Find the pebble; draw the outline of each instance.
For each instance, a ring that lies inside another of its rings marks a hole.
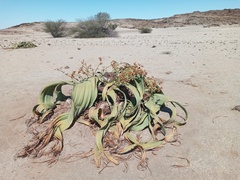
[[[240,112],[240,105],[236,105],[233,109],[232,107],[232,110],[236,110]]]

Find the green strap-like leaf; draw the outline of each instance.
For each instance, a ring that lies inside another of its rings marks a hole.
[[[130,129],[130,130],[135,131],[140,131],[146,128],[148,125],[149,118],[148,117],[148,112],[147,114],[146,112],[142,114],[140,119],[137,124],[132,126]]]
[[[58,103],[62,101],[65,101],[69,98],[67,96],[63,94],[62,89],[63,84],[59,84],[58,87],[57,85],[55,90],[56,96],[56,103]]]
[[[45,119],[48,115],[52,113],[52,109],[49,109],[45,111],[43,115],[39,118],[38,122],[41,123],[43,123]]]
[[[186,124],[188,119],[188,113],[185,107],[184,107],[179,103],[175,101],[169,101],[172,103],[177,105],[184,111],[185,115],[184,122],[179,122],[175,121],[175,124],[181,126]]]
[[[160,146],[163,144],[163,141],[151,141],[153,142],[149,142],[142,144],[139,145],[145,150],[151,150]]]
[[[62,132],[69,128],[72,124],[74,119],[73,110],[69,111],[71,112],[68,112],[61,114],[59,116],[55,117],[57,118],[53,121],[54,127],[59,127]]]
[[[133,144],[129,145],[125,147],[118,152],[120,154],[124,154],[129,152],[133,150],[137,147],[137,144]]]
[[[76,109],[75,116],[77,116],[87,109],[92,106],[95,101],[97,97],[97,89],[98,81],[97,77],[91,77],[89,79],[75,85],[73,89],[72,96],[73,105],[74,105]]]
[[[139,105],[137,109],[134,113],[133,115],[132,113],[132,116],[127,118],[123,121],[121,121],[124,131],[124,132],[128,130],[130,128],[138,123],[140,118],[141,118],[142,111]]]
[[[156,93],[152,95],[148,101],[144,103],[145,107],[149,110],[152,112],[151,113],[155,114],[160,110],[161,106],[165,104],[167,102],[168,98],[168,97],[163,94],[157,93]]]
[[[125,133],[125,138],[127,139],[132,143],[138,145],[140,144],[135,137],[134,137],[128,132]]]
[[[107,92],[110,87],[114,85],[114,82],[109,82],[111,83],[107,83],[104,87],[104,88],[102,92],[102,97],[103,101],[105,101],[107,96]]]
[[[89,114],[88,112],[89,119],[93,120],[94,121],[101,127],[102,127],[104,122],[102,121],[104,120],[100,120],[99,117],[99,112],[100,114],[102,110],[98,108],[93,107],[89,109]]]
[[[144,84],[144,78],[142,77],[140,78],[138,78],[134,80],[136,86],[136,90],[137,89],[139,93],[140,99],[143,99],[143,95],[145,91]]]
[[[58,82],[54,82],[48,85],[42,90],[40,95],[39,98],[39,104],[51,104],[52,102],[52,105],[55,101],[54,102],[54,98],[53,96],[56,88],[62,86],[62,85],[71,84],[70,82],[60,81],[56,81]]]
[[[57,93],[59,93],[60,89],[58,89],[64,85],[68,84],[72,85],[72,82],[61,81],[57,81],[50,84],[43,88],[39,96],[38,102],[38,106],[36,110],[40,113],[44,113],[46,111],[55,107],[55,101],[54,97],[55,93]],[[57,88],[57,92],[56,92],[56,88]]]

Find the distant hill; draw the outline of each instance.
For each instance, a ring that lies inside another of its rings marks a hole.
[[[148,26],[149,27],[156,28],[177,27],[189,26],[193,25],[214,26],[228,25],[239,24],[240,26],[240,9],[226,9],[222,10],[214,10],[203,12],[196,11],[191,13],[182,14],[178,14],[171,17],[147,20],[139,19],[120,19],[112,20],[116,23],[120,25],[118,26],[132,28]]]
[[[222,10],[212,10],[204,12],[195,11],[195,12],[183,14],[178,14],[171,17],[166,18],[152,19],[148,20],[142,19],[134,19],[130,18],[124,19],[115,19],[111,20],[113,24],[114,23],[118,24],[119,27],[130,28],[148,27],[155,28],[179,27],[180,27],[196,25],[202,25],[206,27],[214,26],[229,25],[240,25],[240,9],[226,9]],[[31,23],[24,23],[11,27],[5,29],[0,31],[2,35],[5,32],[13,30],[17,32],[22,31],[20,32],[24,32],[28,30],[39,31],[43,31],[43,22],[35,22]],[[68,26],[72,26],[76,23],[68,23]]]

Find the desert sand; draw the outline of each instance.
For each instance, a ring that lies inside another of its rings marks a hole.
[[[231,109],[240,104],[240,65],[239,61],[240,53],[240,27],[236,25],[205,28],[201,26],[176,27],[159,29],[153,29],[152,34],[140,34],[136,29],[116,28],[120,37],[110,38],[88,39],[60,38],[54,39],[48,34],[27,29],[18,29],[0,34],[0,90],[1,94],[0,109],[1,120],[0,125],[0,163],[0,179],[7,180],[22,179],[26,180],[31,179],[43,180],[52,179],[64,180],[91,179],[163,179],[167,180],[182,179],[228,179],[235,180],[240,179],[240,129],[240,111]],[[92,157],[69,162],[63,159],[74,153],[93,148],[94,139],[86,128],[79,124],[64,132],[64,149],[58,162],[49,168],[46,163],[36,163],[39,159],[24,158],[14,160],[14,156],[32,137],[27,131],[25,121],[32,116],[32,107],[36,104],[40,90],[48,83],[58,80],[70,79],[56,69],[62,67],[68,72],[75,70],[79,67],[82,60],[93,65],[97,65],[99,56],[107,66],[112,60],[131,63],[137,62],[143,65],[149,75],[163,81],[163,91],[167,95],[183,104],[189,112],[189,119],[186,125],[178,128],[181,144],[180,146],[166,145],[154,155],[149,152],[148,170],[142,171],[137,169],[138,160],[133,158],[128,161],[128,168],[123,164],[116,166],[111,164],[106,169],[96,168]],[[33,41],[38,47],[27,49],[8,49],[11,44],[21,41]]]

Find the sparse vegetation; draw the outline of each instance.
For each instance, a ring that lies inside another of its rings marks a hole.
[[[32,48],[37,47],[35,44],[29,41],[24,41],[20,42],[13,44],[11,48],[13,49],[26,48]]]
[[[187,118],[187,112],[183,106],[177,102],[169,99],[163,92],[160,86],[153,77],[148,77],[146,72],[141,65],[136,63],[132,64],[124,63],[119,63],[113,60],[109,68],[102,65],[102,59],[96,69],[82,61],[82,66],[77,70],[68,75],[73,80],[55,82],[44,87],[40,94],[38,104],[32,109],[35,115],[29,123],[29,127],[36,123],[38,125],[45,124],[45,130],[41,131],[35,130],[34,137],[30,144],[23,148],[17,155],[17,157],[40,157],[44,155],[50,155],[50,159],[47,162],[51,164],[57,160],[63,148],[63,131],[68,129],[77,122],[89,126],[96,137],[94,149],[87,153],[82,153],[82,157],[86,157],[90,154],[94,155],[94,159],[97,167],[99,167],[104,159],[104,164],[111,162],[117,165],[122,161],[126,161],[129,157],[128,154],[132,153],[140,159],[139,167],[147,167],[147,162],[146,151],[156,150],[165,144],[177,141],[176,129],[176,125],[185,125]],[[61,88],[66,85],[69,85],[73,88],[70,96],[64,95]],[[177,106],[184,111],[186,117],[180,116],[181,122],[176,121],[177,117],[176,110]],[[162,113],[169,114],[169,117],[165,119],[161,117]],[[150,134],[146,135],[142,136],[142,132]],[[59,70],[65,73],[61,68]],[[107,70],[111,67],[111,71]]]
[[[66,35],[66,22],[63,20],[59,20],[55,21],[48,21],[44,22],[44,31],[51,34],[54,38],[63,37]]]
[[[152,28],[147,27],[143,27],[138,29],[140,33],[151,33],[152,32]]]
[[[75,28],[74,26],[71,30],[71,34],[72,33],[74,37],[79,38],[93,38],[108,37],[115,36],[116,34],[111,27],[108,26],[108,22],[110,21],[110,16],[109,14],[104,12],[100,12],[94,16],[88,19],[89,20],[79,21],[79,22]]]

